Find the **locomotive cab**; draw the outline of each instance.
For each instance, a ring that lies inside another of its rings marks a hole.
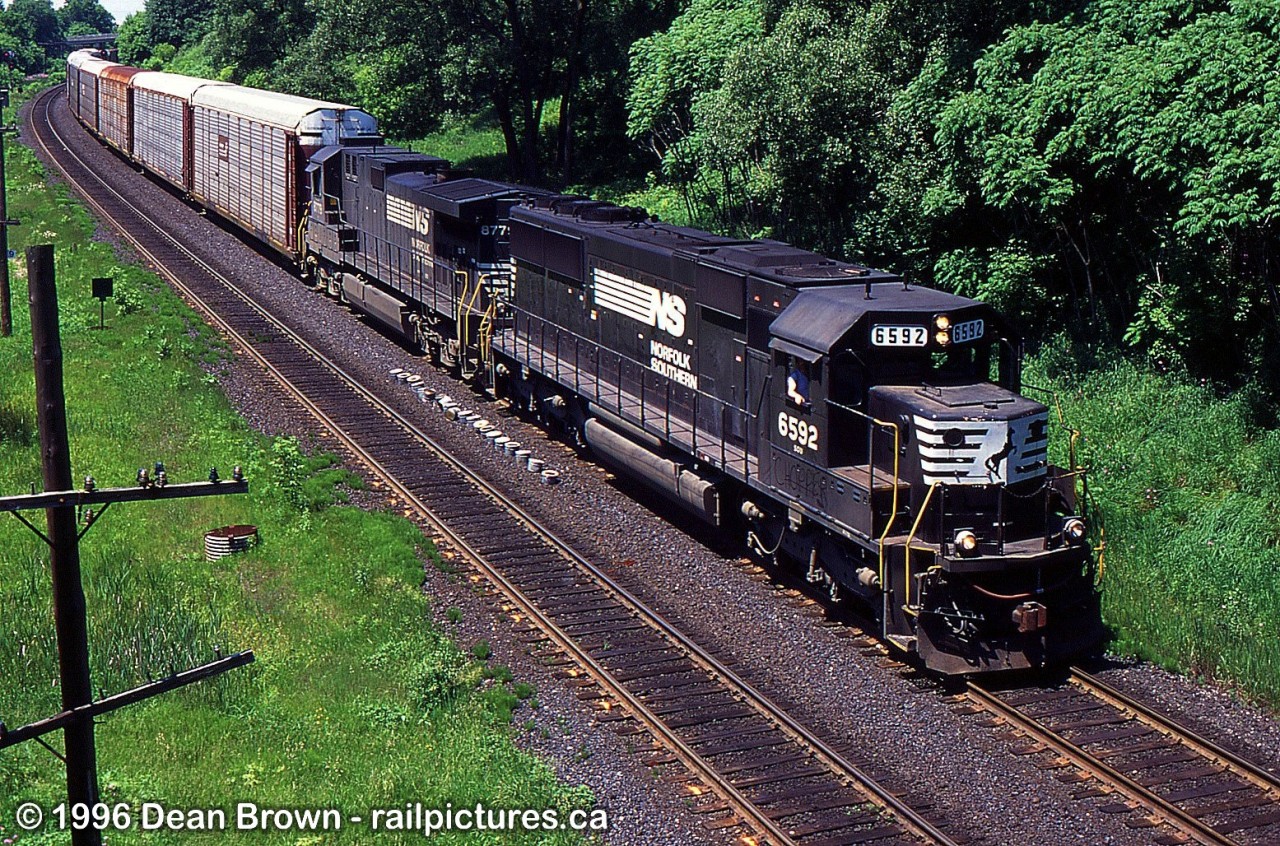
[[[804,289],[771,325],[768,460],[761,462],[761,474],[794,504],[780,548],[809,563],[809,579],[852,591],[878,605],[888,640],[922,656],[931,668],[946,673],[1037,667],[1075,653],[1098,638],[1097,627],[1078,627],[1076,620],[1096,619],[1096,598],[1087,577],[1092,560],[1075,496],[1075,474],[1048,462],[1049,414],[1045,405],[1020,395],[1020,342],[987,305],[936,291],[884,283]],[[877,552],[857,560],[816,536],[835,533],[861,538]],[[806,521],[823,527],[806,531]]]

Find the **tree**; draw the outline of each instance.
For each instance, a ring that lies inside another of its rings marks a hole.
[[[454,102],[491,105],[502,129],[512,172],[524,180],[539,181],[550,170],[564,182],[577,169],[579,145],[615,160],[626,150],[621,132],[628,49],[633,40],[667,24],[676,10],[669,0],[452,0],[440,4],[452,43],[443,70],[451,82],[445,96]]]
[[[1198,374],[1231,382],[1258,376],[1273,385],[1279,364],[1277,323],[1280,192],[1280,104],[1274,96],[1274,68],[1280,60],[1280,25],[1266,2],[1236,3],[1102,0],[1061,24],[1016,27],[978,62],[975,89],[953,98],[940,116],[939,139],[951,164],[946,168],[957,215],[976,216],[987,223],[980,249],[999,252],[1021,242],[1025,253],[1047,258],[1023,292],[1045,302],[1060,294],[1079,304],[1077,312],[1094,333],[1124,338],[1164,362],[1180,361]]]
[[[663,173],[682,187],[691,219],[695,214],[689,189],[695,177],[697,153],[692,141],[694,130],[693,105],[699,96],[717,90],[723,82],[723,68],[737,50],[759,41],[764,35],[763,10],[758,0],[694,0],[667,29],[633,42],[630,52],[630,87],[627,98],[627,135],[644,143],[661,162]]]
[[[96,0],[66,0],[65,4],[56,13],[61,26],[65,32],[70,34],[73,27],[87,30],[84,34],[108,33],[116,30],[115,18]]]
[[[210,58],[216,67],[230,69],[223,77],[243,82],[251,75],[265,71],[285,56],[291,45],[304,38],[312,28],[313,18],[305,0],[214,0],[209,29],[205,39]]]
[[[214,0],[146,0],[145,10],[150,30],[148,42],[153,45],[170,44],[179,47],[198,42],[207,31],[214,7]]]
[[[17,88],[29,70],[42,67],[44,60],[44,51],[32,42],[23,42],[7,32],[0,32],[0,55],[6,58],[0,65],[0,87]]]
[[[928,175],[941,173],[931,119],[955,91],[968,83],[972,59],[1007,27],[1033,16],[1040,0],[960,0],[938,5],[896,0],[693,0],[667,31],[636,43],[634,50],[629,125],[631,137],[644,140],[662,157],[664,175],[682,187],[693,217],[745,234],[771,233],[823,251],[887,263],[932,266],[920,258],[917,237],[929,231],[920,221],[920,194]]]
[[[438,3],[421,0],[398,0],[392,10],[381,0],[319,0],[313,28],[305,38],[298,39],[275,68],[273,76],[286,91],[356,104],[376,114],[384,131],[399,136],[421,135],[436,128],[442,112],[448,107],[440,93],[448,84],[444,68],[451,47]],[[325,63],[317,62],[315,56],[331,57]]]
[[[116,45],[121,62],[132,65],[141,66],[153,55],[153,46],[150,40],[150,21],[145,10],[128,15],[121,23],[118,30]]]
[[[20,41],[33,44],[46,44],[62,40],[63,34],[59,19],[52,5],[52,0],[13,0],[0,17],[0,27]]]

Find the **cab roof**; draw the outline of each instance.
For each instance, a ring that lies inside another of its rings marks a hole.
[[[970,309],[982,309],[984,319],[994,316],[990,308],[979,301],[928,288],[916,286],[905,287],[899,282],[883,282],[870,285],[870,299],[864,284],[802,289],[796,297],[771,324],[770,333],[773,338],[822,354],[831,353],[867,315],[883,316],[887,319],[898,321],[914,319],[919,323],[925,323],[941,312],[952,314]],[[787,344],[779,344],[775,347],[791,352]]]

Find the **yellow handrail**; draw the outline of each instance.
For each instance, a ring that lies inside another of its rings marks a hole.
[[[466,304],[470,277],[467,271],[454,269],[454,279],[461,282],[461,288],[458,298],[458,306],[456,320],[457,338],[460,350],[464,347],[469,321],[469,309]]]
[[[941,479],[931,483],[908,537],[904,551],[905,579],[904,610],[910,609],[911,581],[911,556],[912,542],[926,513],[933,494],[937,487],[942,484]]]
[[[481,321],[478,341],[480,355],[482,363],[489,364],[491,356],[491,342],[494,326],[496,322],[497,304],[496,298],[492,298]]]
[[[1066,420],[1060,394],[1056,391],[1025,383],[1024,388],[1046,394],[1051,398],[1059,425],[1069,433],[1068,458],[1071,472],[1073,488],[1073,495],[1078,498],[1079,492],[1076,486],[1076,476],[1083,473],[1083,468],[1077,465],[1077,443],[1082,437],[1082,431],[1069,425]]]
[[[297,241],[296,246],[299,254],[305,254],[305,250],[304,246],[306,225],[309,219],[310,211],[309,203],[300,217],[296,230],[296,235]]]
[[[885,577],[885,550],[884,541],[889,535],[896,519],[898,511],[899,491],[900,430],[896,423],[891,423],[868,417],[876,424],[885,428],[892,428],[894,435],[894,451],[893,488],[891,510],[891,515],[879,539],[878,562],[880,584],[882,588],[886,584]],[[872,489],[868,493],[868,504],[872,505],[874,499],[873,468],[873,456],[868,455],[869,485]],[[874,517],[874,506],[870,512]]]

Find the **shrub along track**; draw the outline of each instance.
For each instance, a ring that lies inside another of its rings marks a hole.
[[[199,311],[274,376],[312,414],[442,536],[537,628],[528,641],[548,640],[582,670],[582,684],[598,685],[602,720],[617,723],[619,732],[650,734],[661,745],[656,760],[680,761],[719,797],[702,804],[710,827],[744,826],[774,844],[954,843],[949,837],[704,650],[460,462],[326,356],[239,291],[233,283],[186,248],[153,219],[100,178],[57,133],[50,113],[61,89],[44,92],[32,106],[35,141],[103,220],[108,221]]]
[[[1164,826],[1159,843],[1197,842],[1213,846],[1248,846],[1280,843],[1280,778],[1226,750],[1079,669],[1073,669],[1066,684],[1056,689],[1030,688],[999,692],[971,681],[968,691],[972,712],[984,711],[993,715],[989,725],[1011,727],[1016,735],[1033,740],[1018,752],[1041,757],[1042,768],[1063,770],[1060,779],[1080,783],[1079,798],[1113,795],[1119,799],[1102,810],[1115,813],[1140,812],[1129,820],[1131,826]]]

